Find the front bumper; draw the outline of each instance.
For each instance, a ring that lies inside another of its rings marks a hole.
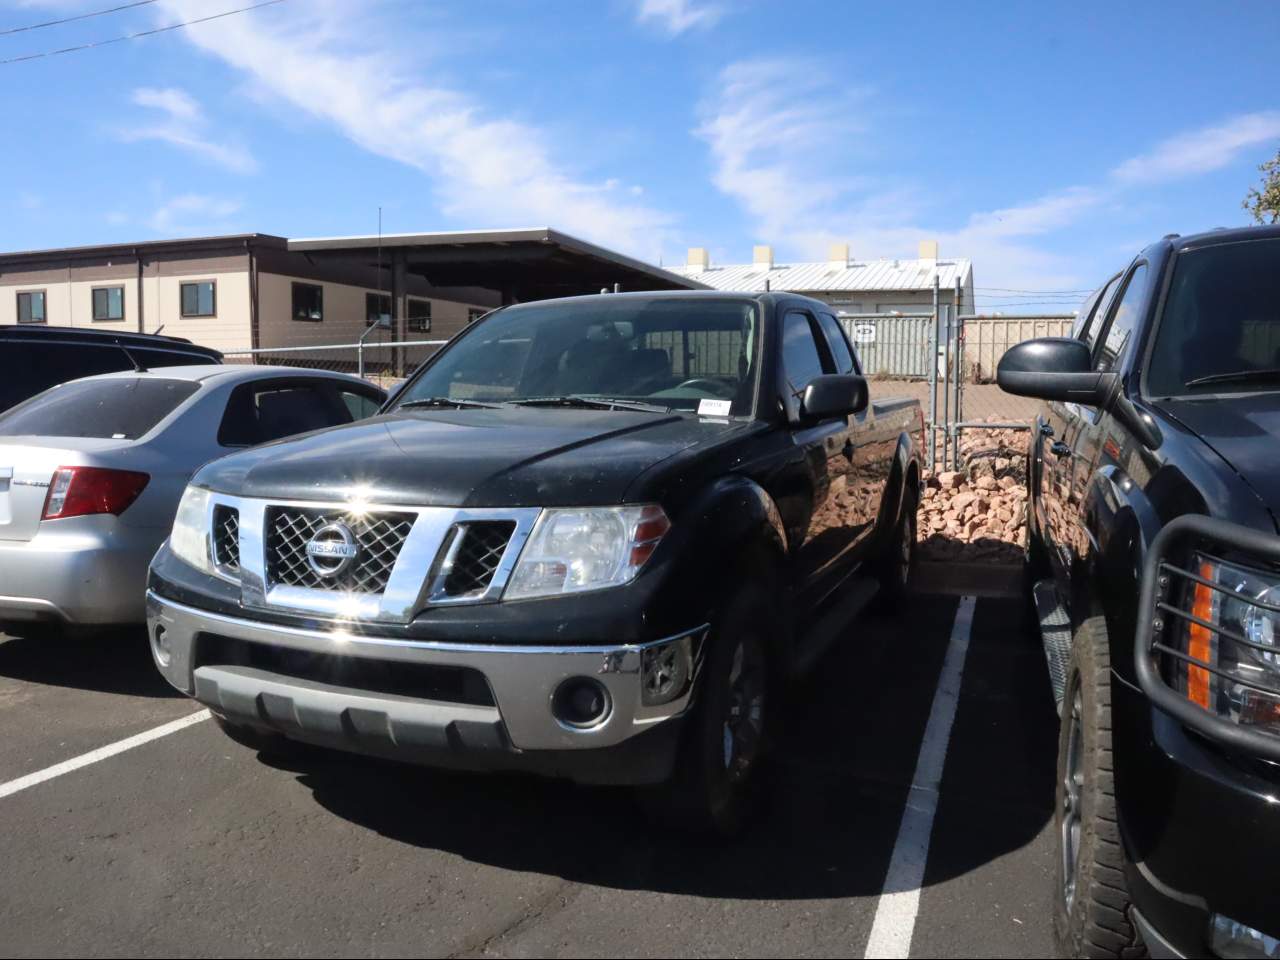
[[[230,616],[193,607],[148,591],[146,601],[148,629],[155,655],[160,630],[166,655],[154,657],[165,679],[230,721],[280,733],[287,737],[356,752],[430,764],[475,769],[526,769],[588,782],[657,782],[669,776],[678,740],[678,725],[691,703],[697,677],[677,700],[654,707],[642,702],[641,665],[646,649],[689,636],[698,663],[706,626],[647,644],[583,646],[474,645],[348,633],[336,623],[331,629],[309,629]],[[465,702],[360,688],[315,673],[281,672],[244,664],[211,661],[203,651],[225,640],[313,655],[330,665],[361,660],[408,667],[471,671],[482,677],[491,695],[486,702]],[[607,690],[609,707],[602,720],[584,729],[561,723],[551,711],[552,699],[561,682],[574,677],[591,678]]]
[[[164,530],[125,526],[112,516],[94,516],[45,521],[30,541],[0,541],[0,622],[45,622],[71,625],[98,626],[142,623],[144,616],[143,593],[149,561],[164,538]]]

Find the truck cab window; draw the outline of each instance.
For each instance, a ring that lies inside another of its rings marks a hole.
[[[1147,268],[1146,263],[1137,265],[1130,275],[1112,320],[1103,337],[1101,347],[1095,350],[1095,369],[1103,372],[1112,370],[1119,362],[1135,332],[1140,318],[1139,313],[1145,291]]]
[[[782,350],[783,370],[792,402],[798,401],[811,381],[827,372],[816,340],[812,322],[808,315],[800,312],[791,312],[786,315],[782,330]]]

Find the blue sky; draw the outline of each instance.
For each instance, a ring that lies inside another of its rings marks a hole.
[[[944,256],[969,256],[987,305],[1011,310],[1075,302],[1072,295],[1030,296],[998,290],[1075,290],[1093,286],[1161,234],[1244,223],[1241,201],[1261,162],[1280,150],[1280,3],[885,3],[742,0],[469,0],[286,0],[262,9],[99,49],[0,65],[0,107],[9,119],[9,148],[0,164],[0,249],[22,249],[256,230],[294,237],[375,232],[378,205],[386,232],[548,225],[666,264],[683,261],[687,246],[710,246],[714,262],[742,262],[754,243],[773,243],[779,260],[824,258],[828,242],[848,241],[856,258],[913,256],[919,238],[937,238]],[[258,0],[160,0],[65,25],[5,34],[3,30],[118,5],[128,0],[13,0],[0,4],[0,61],[234,10]]]

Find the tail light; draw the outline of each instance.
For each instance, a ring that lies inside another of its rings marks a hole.
[[[150,479],[146,473],[93,467],[60,467],[53,473],[41,520],[62,519],[79,516],[102,514],[119,515],[131,505],[146,487]]]

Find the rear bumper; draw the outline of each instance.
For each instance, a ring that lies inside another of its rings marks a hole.
[[[163,531],[121,526],[115,517],[105,516],[45,522],[31,541],[0,541],[0,622],[46,622],[72,625],[95,626],[141,623],[145,618],[144,592],[148,562],[163,539]]]
[[[668,778],[674,761],[681,720],[692,702],[694,684],[677,700],[656,707],[643,704],[641,693],[641,662],[647,648],[688,636],[699,651],[706,627],[650,644],[588,647],[467,645],[350,634],[339,629],[315,630],[242,619],[181,604],[148,591],[146,601],[148,628],[157,665],[168,681],[231,722],[282,734],[289,738],[355,752],[432,765],[485,770],[526,770],[593,783],[652,783]],[[211,660],[203,651],[226,639],[317,658],[329,664],[358,662],[469,671],[482,676],[490,694],[483,702],[461,702],[360,688],[332,678]],[[602,720],[585,730],[562,724],[551,711],[552,697],[563,680],[576,677],[593,679],[607,691],[609,707]],[[167,660],[157,653],[157,631],[162,631]]]

